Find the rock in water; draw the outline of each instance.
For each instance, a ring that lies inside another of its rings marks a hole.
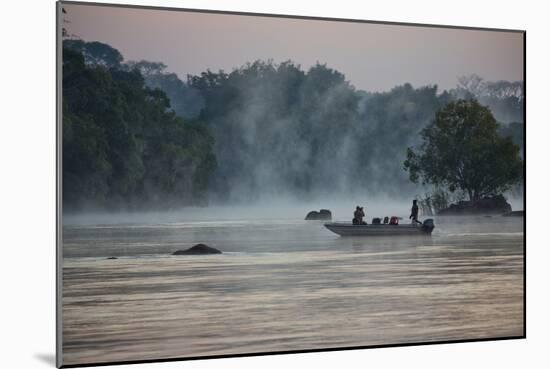
[[[503,216],[510,217],[523,217],[524,215],[524,210],[520,210],[518,211],[511,211],[507,213],[503,214]]]
[[[483,214],[503,214],[511,212],[512,210],[511,206],[501,194],[496,196],[483,198],[476,201],[461,201],[456,204],[452,204],[447,208],[443,209],[438,212],[438,215],[460,215]]]
[[[311,211],[306,215],[305,220],[318,220],[319,214],[320,216],[319,212],[315,211]]]
[[[326,209],[322,209],[319,211],[311,211],[306,215],[305,220],[330,220],[332,219],[332,215],[330,210]]]
[[[198,244],[186,250],[179,250],[175,251],[172,255],[194,255],[215,254],[219,254],[223,253],[219,250],[212,247],[210,247],[204,244]]]
[[[115,260],[119,258],[116,257],[108,257],[107,260]]]
[[[326,220],[330,220],[332,219],[332,215],[330,210],[326,209],[320,209],[319,213],[321,217]]]

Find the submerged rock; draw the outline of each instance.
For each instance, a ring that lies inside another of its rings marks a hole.
[[[326,209],[320,209],[320,211],[311,211],[306,215],[305,220],[332,220],[332,215],[330,210]]]
[[[219,254],[223,253],[219,250],[212,247],[210,247],[204,244],[198,244],[186,250],[178,250],[171,254],[174,255],[193,255],[214,254]]]
[[[479,214],[504,214],[513,212],[511,206],[501,194],[496,196],[483,198],[476,201],[461,201],[456,204],[452,204],[447,208],[443,209],[438,212],[438,215],[472,215]]]
[[[108,257],[107,260],[115,260],[119,258],[116,257]]]

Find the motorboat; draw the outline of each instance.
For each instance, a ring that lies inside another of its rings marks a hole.
[[[413,235],[430,235],[435,227],[433,219],[426,219],[423,223],[401,224],[367,224],[357,225],[345,222],[337,222],[325,223],[324,226],[331,231],[341,236],[390,236]]]

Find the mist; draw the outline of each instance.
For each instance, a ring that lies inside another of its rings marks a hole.
[[[372,94],[356,90],[343,74],[325,65],[318,64],[306,71],[289,61],[281,63],[256,61],[226,74],[221,71],[216,74],[210,72],[188,78],[190,85],[200,91],[205,98],[205,106],[199,118],[207,123],[213,132],[218,166],[213,178],[212,195],[215,201],[248,203],[258,201],[265,197],[282,196],[309,199],[332,197],[351,197],[365,194],[410,197],[415,191],[402,167],[407,146],[418,142],[418,131],[428,123],[436,109],[445,102],[437,94],[437,87],[431,86],[415,89],[408,83],[389,92]],[[207,84],[209,79],[215,79],[218,84],[213,87]]]
[[[323,208],[331,209],[333,220],[350,222],[356,205],[364,206],[367,218],[395,215],[407,219],[410,212],[410,202],[393,200],[389,198],[369,199],[365,196],[363,198],[355,199],[333,198],[309,202],[303,201],[301,202],[279,197],[270,200],[266,198],[253,204],[245,205],[236,204],[204,207],[188,207],[177,209],[158,211],[95,211],[71,213],[64,216],[63,220],[64,226],[91,226],[127,225],[170,224],[178,224],[190,222],[197,223],[214,221],[219,222],[233,222],[237,224],[241,221],[295,221],[304,220],[305,215],[311,210]]]
[[[310,200],[335,197],[352,198],[385,196],[405,200],[427,190],[411,183],[403,167],[407,149],[420,143],[419,132],[434,119],[436,111],[448,103],[465,95],[490,99],[501,117],[505,115],[501,110],[509,105],[511,111],[522,105],[522,93],[497,95],[498,88],[493,87],[492,94],[484,94],[485,90],[471,91],[464,84],[451,91],[439,91],[436,85],[415,87],[408,83],[395,87],[389,91],[374,93],[357,90],[344,74],[323,64],[318,64],[305,71],[291,60],[280,63],[259,60],[235,69],[230,73],[208,71],[198,76],[188,76],[188,84],[204,97],[205,107],[199,116],[212,130],[215,140],[214,146],[218,164],[210,191],[210,198],[217,203],[252,203],[276,196]],[[522,126],[515,122],[512,130],[502,130],[503,134],[513,136],[522,145],[522,137],[515,135]],[[502,88],[509,88],[507,84],[501,83]]]
[[[436,85],[414,87],[407,82],[384,92],[370,92],[356,89],[343,73],[320,62],[306,70],[290,60],[281,62],[257,60],[235,68],[230,72],[208,70],[198,75],[188,75],[184,82],[161,62],[125,62],[119,51],[103,43],[68,39],[64,45],[64,96],[67,103],[64,112],[64,206],[67,211],[100,212],[104,210],[122,211],[164,210],[169,212],[187,207],[199,207],[263,209],[281,204],[304,204],[298,214],[320,208],[352,208],[359,203],[387,203],[386,199],[405,204],[427,192],[430,188],[412,183],[403,167],[407,149],[420,143],[419,132],[431,122],[439,109],[457,98],[472,97],[485,101],[497,117],[508,120],[502,124],[501,134],[509,136],[523,148],[522,121],[515,121],[523,116],[523,82],[489,82],[475,75],[459,78],[456,89],[440,91]],[[124,95],[126,105],[106,105]],[[113,85],[99,92],[95,86],[106,81]],[[521,199],[522,188],[506,195]]]

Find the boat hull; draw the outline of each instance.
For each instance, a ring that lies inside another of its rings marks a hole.
[[[416,235],[431,235],[434,227],[433,222],[430,225],[425,223],[416,225],[412,224],[399,225],[379,224],[357,225],[346,223],[327,223],[323,225],[331,231],[341,236],[393,236]]]

